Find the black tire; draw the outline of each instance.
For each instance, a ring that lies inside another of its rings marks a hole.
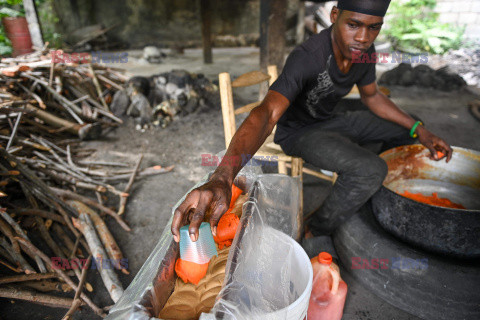
[[[480,319],[480,260],[465,261],[437,256],[415,249],[396,239],[385,231],[381,227],[375,220],[369,204],[361,209],[359,213],[355,215],[336,230],[333,237],[336,250],[341,262],[354,277],[376,295],[390,304],[411,314],[424,319],[446,320],[456,319],[475,320]],[[373,259],[389,259],[384,270],[380,264],[377,268],[367,269],[353,269],[352,257],[359,257],[369,262]],[[411,268],[399,268],[398,261],[392,264],[393,258],[403,258],[402,262],[409,261]],[[417,265],[411,264],[412,261],[418,261]],[[425,260],[428,264],[425,269]]]

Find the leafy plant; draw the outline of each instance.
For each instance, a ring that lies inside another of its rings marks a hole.
[[[63,43],[62,39],[62,35],[56,31],[56,25],[58,24],[59,20],[58,16],[55,14],[55,10],[53,8],[53,0],[36,0],[36,3],[39,19],[41,22],[41,26],[43,34],[44,41],[49,43],[49,48],[60,48]]]
[[[17,17],[24,16],[25,14],[23,7],[23,0],[0,0],[0,7],[1,5],[0,14],[0,18],[7,17]]]
[[[12,53],[12,49],[10,41],[6,36],[4,30],[3,26],[1,27],[0,28],[0,56],[9,55]]]
[[[436,54],[442,54],[451,49],[459,49],[465,28],[466,27],[457,27],[451,24],[438,22],[438,14],[433,11],[437,4],[436,0],[408,0],[406,1],[392,1],[389,13],[388,28],[384,31],[392,43],[394,48],[405,52],[418,53],[425,51]]]

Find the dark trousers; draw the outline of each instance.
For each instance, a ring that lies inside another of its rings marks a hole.
[[[414,139],[410,138],[408,130],[396,124],[383,119],[375,115],[370,111],[348,111],[348,112],[336,114],[332,119],[320,122],[300,131],[296,134],[292,135],[280,144],[286,154],[300,157],[309,163],[319,168],[336,172],[338,177],[329,195],[324,202],[321,208],[315,212],[308,224],[313,235],[317,236],[330,234],[341,224],[352,216],[381,186],[388,170],[386,163],[376,154],[360,146],[362,145],[375,142],[384,142],[384,149],[413,143]]]

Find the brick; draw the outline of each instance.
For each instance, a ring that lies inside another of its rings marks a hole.
[[[459,14],[457,13],[444,13],[439,15],[439,22],[444,23],[457,23],[459,19]]]
[[[476,1],[472,4],[471,11],[471,12],[478,13],[480,13],[480,1]]]
[[[475,38],[479,39],[480,37],[480,26],[478,25],[468,25],[465,31],[465,36],[469,38]]]
[[[456,1],[452,2],[453,6],[452,4],[451,12],[469,12],[471,6],[471,2],[469,1]]]
[[[435,12],[442,13],[446,13],[451,12],[453,7],[453,3],[452,2],[448,2],[444,1],[446,2],[439,2],[435,8]]]
[[[477,18],[477,14],[473,13],[461,13],[460,12],[459,17],[457,22],[460,24],[473,24],[475,23]]]

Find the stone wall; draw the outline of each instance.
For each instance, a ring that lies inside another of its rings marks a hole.
[[[466,26],[465,37],[472,39],[480,39],[480,0],[464,0],[460,1],[456,0],[437,0],[437,8],[434,10],[440,14],[439,19],[440,22],[447,22]]]

